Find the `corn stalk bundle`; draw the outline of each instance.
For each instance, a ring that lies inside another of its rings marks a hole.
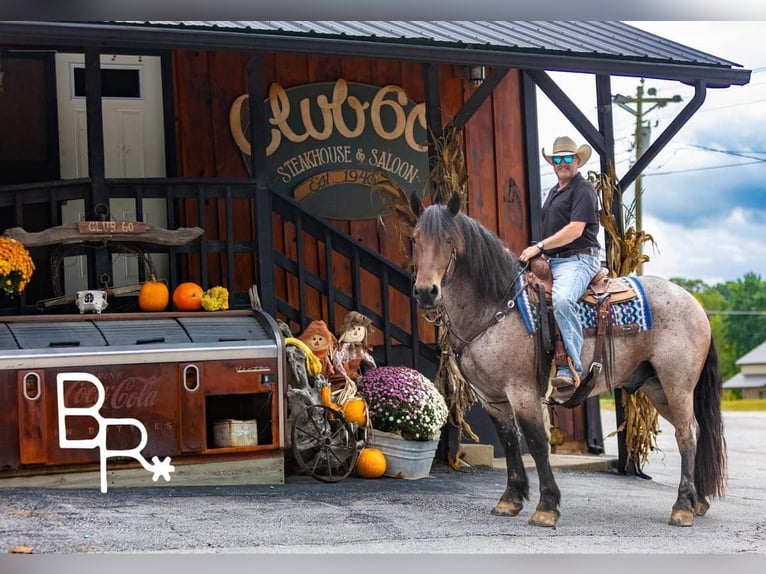
[[[641,252],[643,244],[650,241],[655,246],[652,236],[631,226],[622,234],[613,211],[614,198],[621,199],[622,194],[616,179],[613,166],[610,161],[606,175],[588,171],[588,179],[595,187],[601,203],[600,221],[609,238],[606,256],[607,266],[612,277],[625,276],[636,271],[644,263],[649,261],[649,257]],[[646,395],[640,390],[633,394],[621,393],[625,419],[619,427],[608,436],[624,431],[628,461],[632,460],[640,470],[646,462],[649,453],[657,449],[656,436],[660,432],[658,414]],[[633,211],[632,207],[628,212],[629,220]]]
[[[466,187],[468,176],[462,144],[462,132],[449,126],[440,138],[430,138],[431,156],[431,168],[423,190],[432,203],[446,203],[455,193],[461,197],[461,205],[465,207]],[[439,328],[437,332],[440,357],[434,383],[445,398],[449,411],[448,422],[475,442],[479,442],[479,438],[464,419],[465,413],[476,400],[476,395],[460,372],[449,344],[447,330]],[[393,215],[400,244],[400,249],[406,258],[403,265],[406,269],[411,263],[405,240],[411,238],[417,220],[411,208],[408,194],[385,171],[377,169],[371,191],[380,197],[382,207],[377,219],[383,225],[383,218]],[[462,450],[459,445],[454,458],[449,454],[449,463],[454,469],[459,467]]]
[[[441,138],[432,138],[431,170],[425,185],[425,190],[433,203],[447,203],[454,194],[458,194],[461,198],[461,208],[465,207],[468,174],[462,144],[462,130],[457,130],[452,126],[448,126]]]
[[[377,219],[381,226],[385,227],[384,218],[392,216],[399,241],[399,249],[404,259],[401,265],[406,269],[411,266],[411,255],[407,248],[407,241],[412,235],[417,219],[411,207],[409,196],[405,190],[385,171],[377,167],[373,172],[373,183],[371,187],[371,194],[379,196],[381,203],[381,209],[378,213]]]

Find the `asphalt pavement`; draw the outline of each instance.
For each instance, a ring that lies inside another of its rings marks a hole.
[[[103,495],[98,488],[0,488],[0,549],[4,552],[23,545],[36,554],[325,554],[527,554],[677,555],[692,554],[766,554],[766,412],[725,412],[724,419],[729,461],[729,480],[725,498],[713,500],[707,516],[697,518],[692,528],[675,528],[667,524],[678,486],[680,464],[672,429],[663,421],[658,446],[643,469],[650,479],[621,474],[614,469],[590,470],[559,468],[555,471],[562,494],[561,518],[556,528],[531,527],[527,522],[537,502],[537,474],[530,469],[530,501],[517,518],[497,517],[489,513],[504,490],[506,475],[504,468],[474,467],[457,470],[435,464],[429,477],[417,480],[387,478],[364,479],[353,476],[332,485],[307,477],[287,475],[284,485],[111,488]],[[616,457],[616,437],[605,439],[605,457]],[[614,428],[614,412],[604,411],[604,435]],[[0,563],[0,572],[17,574],[15,570]]]

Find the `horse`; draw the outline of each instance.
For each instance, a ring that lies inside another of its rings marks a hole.
[[[413,195],[412,208],[417,218],[412,234],[414,277],[412,295],[423,314],[439,321],[448,331],[449,341],[461,372],[494,425],[505,452],[507,479],[505,490],[490,514],[509,517],[518,515],[529,498],[529,482],[522,459],[521,432],[533,459],[538,473],[539,501],[528,524],[554,528],[559,519],[561,494],[550,465],[550,435],[545,423],[547,379],[541,383],[536,361],[536,338],[530,335],[516,304],[524,287],[524,267],[496,234],[461,211],[461,199],[455,194],[446,204],[435,203],[425,208]],[[723,498],[727,471],[726,450],[720,406],[722,383],[709,321],[703,308],[687,290],[663,278],[646,275],[637,277],[652,308],[653,323],[651,329],[612,338],[611,386],[631,393],[641,388],[660,415],[672,424],[681,458],[681,478],[669,521],[671,526],[693,526],[695,516],[704,516],[710,506],[709,497]],[[603,370],[594,376],[591,397],[608,390]],[[594,353],[594,337],[586,337],[582,354],[583,366]]]

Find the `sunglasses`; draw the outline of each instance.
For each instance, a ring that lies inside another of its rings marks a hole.
[[[552,159],[553,163],[557,165],[561,163],[562,161],[567,164],[571,164],[572,163],[574,159],[574,155],[568,155],[564,156],[554,156]]]

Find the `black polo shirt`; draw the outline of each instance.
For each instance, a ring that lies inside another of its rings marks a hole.
[[[598,240],[599,224],[599,209],[596,188],[578,172],[565,188],[558,192],[558,183],[550,190],[542,208],[542,225],[543,239],[551,236],[572,221],[585,221],[586,225],[582,235],[570,243],[547,252],[552,254],[575,249],[592,247],[601,248]]]

